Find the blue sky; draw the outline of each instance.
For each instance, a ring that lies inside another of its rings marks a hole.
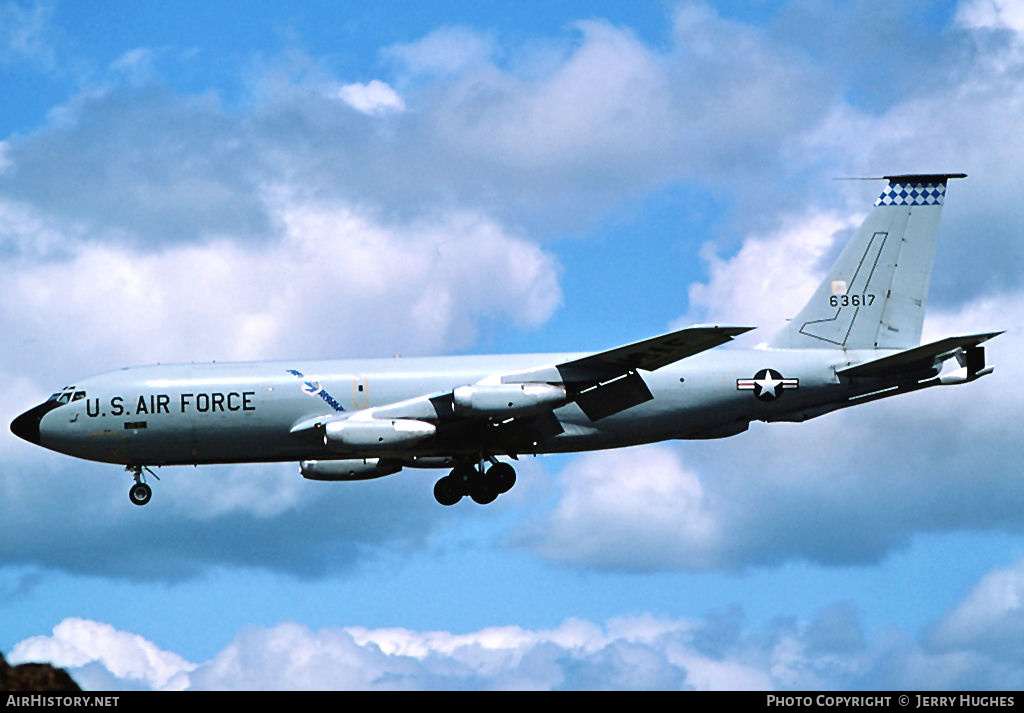
[[[876,183],[831,181],[832,177],[917,171],[965,171],[970,178],[952,184],[944,212],[925,337],[1007,328],[988,350],[996,375],[969,386],[925,392],[795,425],[763,425],[733,439],[524,460],[516,488],[489,507],[435,505],[430,471],[351,485],[303,482],[295,465],[164,469],[146,509],[127,502],[128,476],[114,467],[69,460],[8,437],[0,440],[0,648],[11,661],[52,659],[90,688],[1017,688],[1024,686],[1024,489],[1020,479],[1024,277],[1017,192],[1022,176],[1024,13],[1001,0],[930,3],[835,2],[254,3],[94,4],[0,0],[0,372],[7,383],[0,404],[7,421],[66,382],[120,366],[152,362],[601,349],[694,322],[758,324],[745,343],[753,346],[798,309],[879,191]]]

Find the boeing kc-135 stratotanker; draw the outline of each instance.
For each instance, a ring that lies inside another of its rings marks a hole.
[[[714,349],[753,328],[747,326],[697,325],[601,352],[335,361],[164,365],[129,368],[80,380],[14,419],[10,429],[24,440],[79,458],[125,465],[134,477],[129,499],[141,506],[153,495],[145,477],[156,466],[297,460],[303,476],[312,480],[343,481],[377,478],[408,468],[450,468],[433,489],[438,502],[451,506],[465,496],[486,504],[514,485],[516,472],[508,462],[524,455],[615,448],[672,439],[713,439],[742,433],[753,420],[801,422],[835,410],[933,386],[966,383],[992,372],[980,344],[1002,332],[953,336],[920,346],[920,340],[940,215],[948,180],[965,174],[890,175],[875,205],[803,310],[761,349]]]

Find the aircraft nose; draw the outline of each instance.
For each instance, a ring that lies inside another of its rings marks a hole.
[[[40,444],[40,423],[43,416],[59,404],[53,401],[48,401],[29,410],[20,415],[12,421],[10,427],[12,432],[19,437],[31,443],[38,445]]]

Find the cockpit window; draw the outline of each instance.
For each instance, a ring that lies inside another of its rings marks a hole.
[[[74,386],[63,387],[62,391],[52,394],[47,401],[55,401],[62,405],[68,403],[86,398],[86,391],[76,391]]]

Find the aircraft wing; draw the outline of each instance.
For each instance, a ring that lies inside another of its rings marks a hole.
[[[539,369],[501,376],[502,383],[544,382],[564,384],[569,395],[593,422],[654,398],[637,370],[651,371],[728,342],[738,335],[751,331],[754,327],[697,325]]]
[[[754,329],[750,327],[697,325],[545,367],[501,376],[502,383],[521,383],[533,381],[571,385],[590,384],[616,378],[638,370],[653,371],[674,362],[731,341],[734,337]]]
[[[353,428],[371,422],[406,419],[436,424],[438,436],[459,434],[472,439],[481,431],[492,434],[495,427],[508,434],[522,432],[516,439],[529,441],[560,432],[561,426],[551,412],[558,407],[574,401],[594,421],[654,398],[637,370],[651,371],[727,342],[754,327],[718,326],[693,326],[608,350],[526,371],[493,375],[476,384],[346,414],[326,414],[305,419],[293,426],[292,433],[318,439],[329,422],[350,421]],[[499,402],[513,408],[504,411]]]
[[[561,364],[556,367],[566,382],[606,379],[639,369],[647,371],[653,371],[674,362],[731,341],[735,337],[753,329],[753,327],[719,326],[694,326],[597,353]]]
[[[941,362],[977,347],[982,343],[1002,333],[998,332],[951,337],[902,351],[892,355],[845,367],[836,370],[837,375],[856,378],[885,377],[937,369]]]

